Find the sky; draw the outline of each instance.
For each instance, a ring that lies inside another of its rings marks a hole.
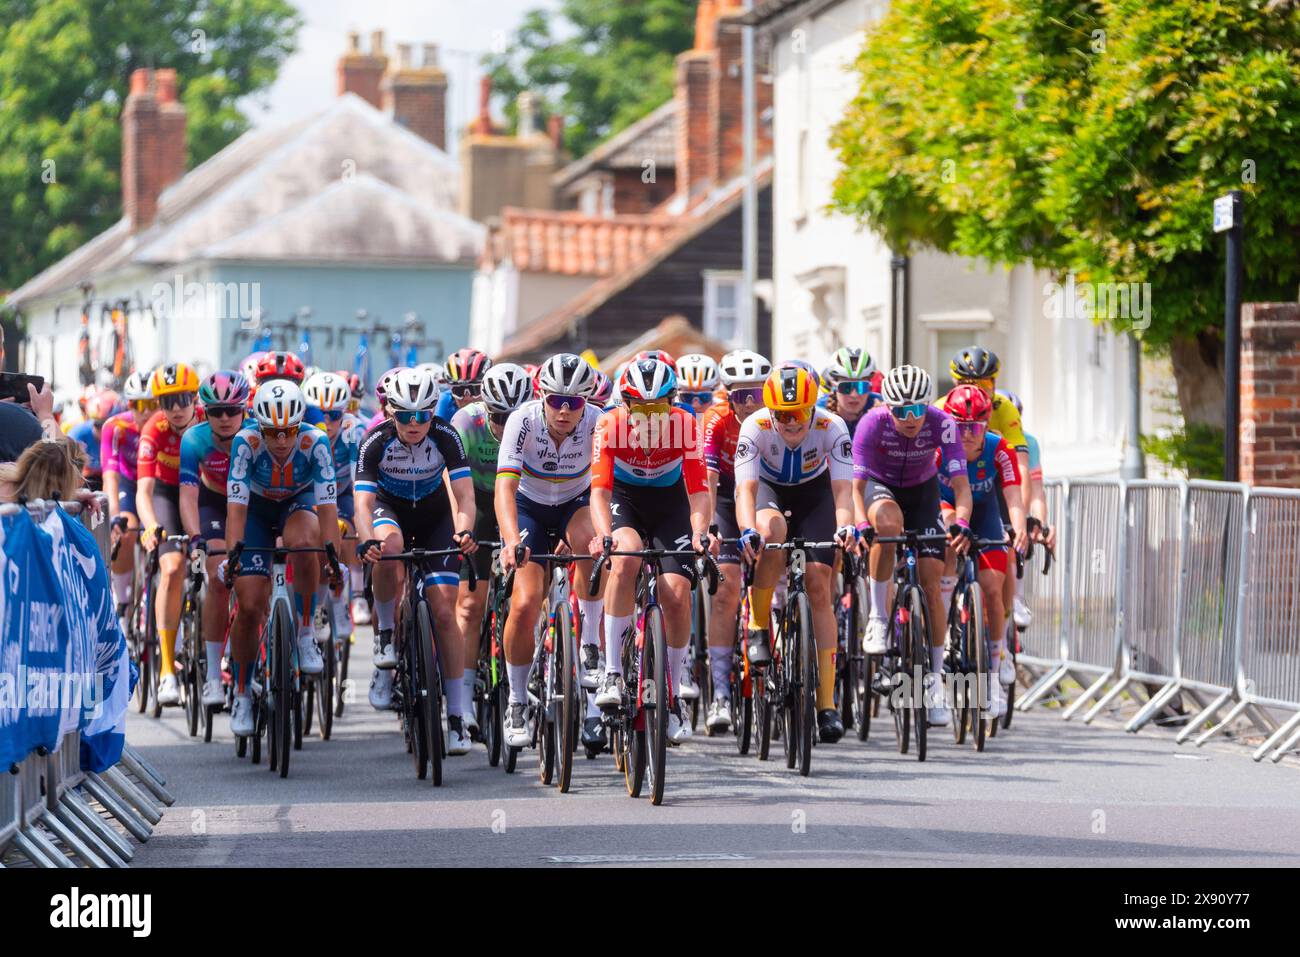
[[[300,0],[297,5],[305,21],[298,37],[299,51],[285,62],[264,106],[253,99],[244,105],[251,120],[256,126],[275,126],[324,109],[336,96],[336,65],[347,44],[347,31],[356,29],[362,36],[362,49],[368,51],[370,32],[379,28],[384,31],[386,52],[395,59],[397,42],[438,44],[441,65],[448,75],[449,146],[454,148],[456,132],[476,114],[480,56],[504,46],[527,10],[538,8],[557,9],[560,0]]]

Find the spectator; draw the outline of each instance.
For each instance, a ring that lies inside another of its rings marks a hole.
[[[0,463],[15,462],[26,449],[46,435],[52,436],[61,434],[53,416],[53,396],[47,382],[39,394],[28,384],[29,402],[20,405],[10,401],[0,401]]]
[[[42,442],[38,433],[37,440],[23,451],[16,461],[0,464],[0,501],[7,502],[31,501],[36,499],[59,500],[70,500],[78,497],[83,483],[82,471],[86,460],[85,454],[76,442],[61,436]]]

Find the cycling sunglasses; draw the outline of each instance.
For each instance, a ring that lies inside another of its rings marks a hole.
[[[336,422],[341,421],[344,415],[344,411],[340,409],[333,410],[321,410],[321,414],[324,420],[328,422]]]
[[[451,392],[454,397],[460,399],[479,396],[481,393],[481,385],[477,384],[464,384],[460,385],[452,385]]]
[[[986,423],[977,421],[958,421],[957,426],[959,433],[964,437],[982,434],[986,427]]]
[[[801,410],[773,411],[772,415],[777,422],[785,424],[802,423],[806,422],[811,418],[813,410],[810,408]]]
[[[995,383],[994,379],[989,378],[987,379],[956,379],[957,386],[970,385],[976,386],[990,393],[994,390]]]
[[[396,410],[392,412],[393,419],[398,423],[403,425],[424,424],[430,422],[433,416],[432,411],[428,410],[407,411],[405,410]]]
[[[280,440],[296,438],[299,432],[300,426],[294,426],[279,428],[271,428],[261,427],[262,434],[265,439],[273,439]]]
[[[185,408],[193,405],[196,397],[194,393],[176,393],[161,396],[159,400],[162,408],[165,410],[175,410]]]
[[[730,399],[733,403],[741,405],[762,402],[763,390],[762,386],[755,387],[733,388],[728,394]]]
[[[567,408],[571,411],[576,412],[584,409],[586,402],[586,397],[555,394],[548,394],[544,396],[547,406],[556,411],[561,411]]]
[[[703,391],[705,392],[680,392],[679,397],[683,403],[692,405],[700,403],[709,403],[713,396],[712,392]]]
[[[862,381],[846,381],[838,383],[835,390],[841,395],[849,396],[853,394],[864,395],[870,392],[870,381],[860,380]]]
[[[665,400],[646,401],[642,400],[629,400],[628,405],[630,413],[645,415],[658,415],[667,414],[671,407],[669,402]]]
[[[157,400],[150,399],[144,400],[133,400],[128,404],[131,410],[137,412],[151,412],[157,408]]]
[[[503,428],[507,423],[509,418],[512,413],[508,412],[490,412],[489,419],[492,424]]]
[[[209,419],[216,418],[224,418],[243,417],[245,413],[245,408],[241,405],[210,405],[205,407],[206,414]]]
[[[896,419],[915,419],[925,417],[927,405],[924,403],[914,403],[907,405],[891,407],[890,411]]]

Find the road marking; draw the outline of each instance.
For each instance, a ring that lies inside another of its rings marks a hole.
[[[1173,756],[1178,759],[1197,761],[1207,761],[1210,759],[1206,756],[1203,756],[1188,754],[1175,753]]]
[[[751,856],[721,853],[701,853],[697,854],[631,855],[572,855],[550,856],[543,859],[551,863],[568,864],[622,863],[677,862],[716,861],[731,861],[754,860]]]

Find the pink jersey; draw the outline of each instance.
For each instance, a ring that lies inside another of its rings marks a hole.
[[[106,421],[102,431],[101,448],[101,467],[104,472],[113,471],[130,481],[135,481],[137,477],[137,455],[140,436],[140,429],[136,424],[132,413],[128,410],[111,417]]]

